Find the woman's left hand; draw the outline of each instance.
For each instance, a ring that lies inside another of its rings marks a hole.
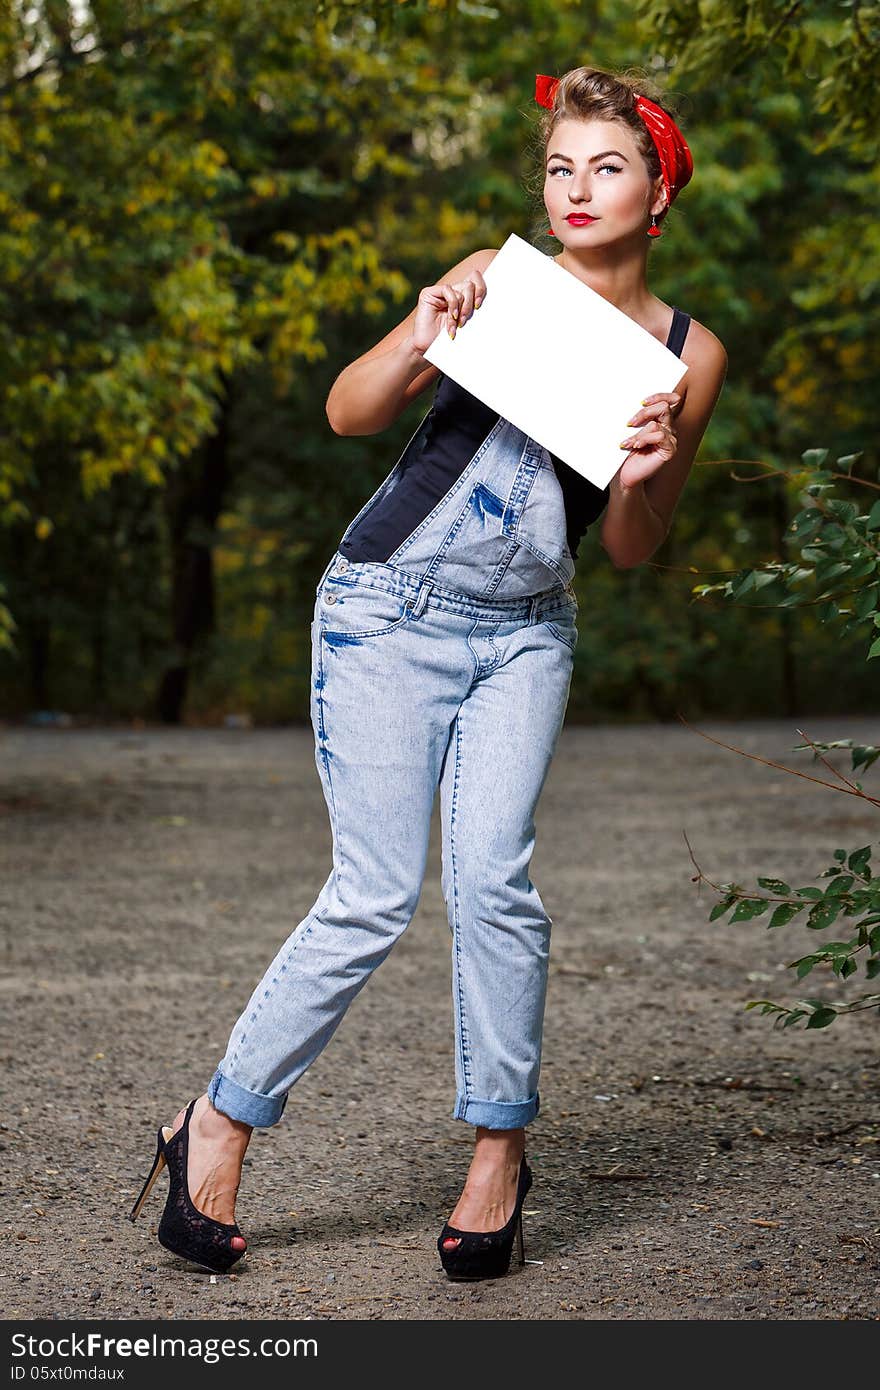
[[[631,450],[618,473],[619,482],[624,489],[629,489],[654,474],[676,454],[678,442],[672,421],[672,410],[680,401],[679,393],[657,393],[646,398],[646,402],[628,421],[631,426],[641,426],[635,435],[629,436],[620,445]]]

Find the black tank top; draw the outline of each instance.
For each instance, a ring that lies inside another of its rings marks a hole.
[[[441,373],[418,453],[411,459],[392,493],[373,506],[338,550],[353,562],[385,562],[433,509],[464,470],[500,416],[450,378]],[[564,496],[568,545],[573,559],[577,556],[579,542],[589,526],[602,514],[610,495],[610,483],[603,490],[551,453],[551,459]],[[673,305],[673,319],[666,346],[680,357],[692,317]]]

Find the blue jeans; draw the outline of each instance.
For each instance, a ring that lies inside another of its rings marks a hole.
[[[519,1128],[536,1117],[551,922],[528,872],[535,842],[534,813],[561,731],[571,683],[577,602],[571,589],[547,573],[554,587],[523,597],[492,599],[466,593],[384,563],[351,563],[337,550],[318,587],[312,629],[311,711],[316,761],[332,829],[332,870],[312,908],[283,944],[239,1019],[207,1093],[217,1109],[252,1126],[272,1126],[282,1115],[289,1090],[326,1046],[351,1002],[409,924],[418,903],[426,865],[432,809],[439,784],[442,822],[442,884],[451,932],[456,1094],[453,1118],[495,1129]]]

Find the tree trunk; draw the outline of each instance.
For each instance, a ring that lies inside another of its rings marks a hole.
[[[172,577],[171,610],[174,656],[161,678],[156,701],[159,718],[166,724],[180,724],[183,714],[193,661],[200,641],[215,630],[215,588],[213,558],[213,533],[224,503],[229,479],[228,450],[230,395],[228,389],[223,398],[216,432],[202,447],[182,463],[178,472],[170,478],[166,496],[166,510],[170,531]]]
[[[30,690],[30,700],[35,711],[48,709],[50,700],[48,678],[51,643],[51,625],[47,615],[32,617],[28,639]]]

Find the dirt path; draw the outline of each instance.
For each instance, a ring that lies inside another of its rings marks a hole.
[[[399,945],[356,1000],[330,1045],[291,1095],[283,1123],[253,1140],[237,1213],[252,1250],[240,1273],[214,1279],[168,1256],[152,1239],[166,1188],[164,1175],[136,1227],[125,1218],[152,1156],[156,1126],[207,1083],[237,1014],[277,945],[309,909],[330,868],[330,835],[308,728],[259,731],[0,730],[0,911],[3,921],[3,1232],[11,1258],[0,1271],[2,1317],[739,1319],[876,1318],[880,1307],[880,1082],[876,1015],[845,1018],[826,1031],[778,1033],[742,1004],[751,997],[791,998],[792,978],[779,964],[806,951],[803,930],[708,924],[714,894],[697,895],[682,829],[709,878],[753,883],[758,872],[803,885],[838,845],[856,849],[878,835],[871,808],[725,751],[677,725],[566,728],[543,796],[532,874],[554,923],[540,1115],[527,1134],[536,1183],[525,1211],[527,1269],[491,1284],[451,1285],[442,1273],[434,1244],[466,1172],[473,1131],[449,1117],[454,1096],[448,926],[440,890],[438,818],[419,910]],[[727,741],[810,772],[792,721],[701,726]],[[877,739],[867,720],[807,720],[810,737]],[[810,994],[837,998],[846,987],[811,977]]]

